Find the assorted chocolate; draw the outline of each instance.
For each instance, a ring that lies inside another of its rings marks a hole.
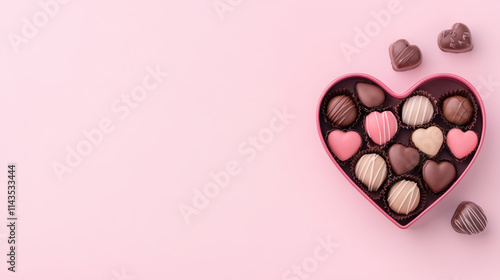
[[[425,183],[428,188],[434,193],[439,193],[447,188],[455,181],[456,177],[456,167],[451,162],[447,161],[438,162],[431,160],[426,160],[422,168],[422,175]]]
[[[447,137],[447,142],[450,152],[458,159],[462,159],[466,157],[473,152],[476,148],[479,140],[477,135],[474,131],[470,130],[465,132],[460,129],[454,128],[448,132]]]
[[[392,68],[396,71],[404,71],[416,68],[422,63],[422,55],[420,49],[415,45],[411,45],[406,39],[400,39],[391,44],[389,48],[389,52]],[[468,27],[462,23],[455,23],[450,29],[442,31],[438,36],[437,42],[440,49],[445,52],[460,53],[471,51],[473,48],[471,33]]]
[[[356,93],[360,101],[365,107],[370,108],[374,108],[379,106],[383,104],[385,100],[386,96],[385,92],[379,87],[373,84],[369,83],[357,83],[355,87]]]
[[[395,71],[404,71],[416,68],[421,64],[422,60],[422,55],[420,50],[418,46],[412,45],[405,39],[400,39],[390,45],[389,52],[392,66]]]
[[[455,125],[465,125],[469,123],[472,119],[473,115],[473,111],[474,109],[472,104],[468,98],[459,95],[455,95],[445,99],[442,105],[442,110],[444,118],[449,122]]]
[[[328,145],[331,150],[336,157],[342,161],[346,161],[347,160],[357,153],[362,144],[362,140],[360,135],[355,131],[350,131],[346,132],[339,130],[332,130],[328,135]]]
[[[464,24],[462,23],[455,23],[450,29],[442,31],[438,36],[438,45],[441,50],[445,52],[457,53],[461,53],[471,51],[473,48],[473,46],[470,29]]]
[[[398,129],[398,123],[396,118],[394,114],[390,111],[386,111],[380,112],[374,111],[369,114],[365,119],[364,123],[365,129],[368,135],[372,141],[379,145],[383,145],[389,141],[396,133]]]
[[[444,137],[443,133],[439,127],[435,126],[431,126],[427,128],[421,128],[414,131],[411,136],[411,140],[415,146],[423,153],[430,157],[436,156],[441,149],[442,145],[444,141]]]
[[[368,78],[355,76],[342,80],[339,86],[330,88],[321,103],[320,127],[328,147],[339,166],[352,181],[389,215],[402,225],[408,224],[413,216],[422,212],[446,192],[467,169],[478,147],[483,124],[482,112],[478,111],[476,97],[464,83],[452,78],[436,78],[429,84],[423,83],[407,97],[399,99],[386,93],[384,89]],[[455,231],[469,235],[481,232],[486,228],[487,220],[482,209],[472,202],[462,202],[456,211],[451,222]],[[390,45],[389,52],[392,68],[396,71],[404,71],[416,68],[422,63],[422,54],[418,46],[412,45],[406,40],[400,39]],[[470,30],[464,23],[455,23],[451,28],[440,33],[437,42],[440,49],[445,52],[460,53],[471,51],[473,46]]]
[[[420,154],[417,149],[411,147],[407,147],[401,144],[393,144],[388,150],[388,158],[392,168],[395,174],[400,175],[407,173],[414,169],[420,162]]]
[[[358,112],[355,104],[352,98],[348,96],[344,95],[338,95],[331,99],[327,107],[327,117],[333,124],[341,127],[345,127],[350,125],[356,120]]]
[[[370,153],[362,156],[357,162],[355,168],[355,174],[358,179],[367,187],[369,191],[377,191],[382,185],[387,177],[387,165],[385,159],[377,153]]]
[[[416,209],[420,201],[420,191],[416,182],[409,180],[403,180],[405,179],[395,182],[390,188],[387,197],[388,204],[391,209],[398,214],[402,214],[407,215]]]
[[[482,208],[478,205],[474,203],[469,201],[465,201],[460,204],[457,208],[452,218],[451,223],[452,228],[458,233],[470,235],[479,233],[485,230],[487,223],[487,219],[485,214]]]
[[[476,124],[481,114],[477,109],[474,95],[462,85],[443,80],[444,84],[449,84],[445,91],[434,90],[430,87],[420,87],[402,100],[387,94],[383,88],[365,78],[355,76],[349,83],[345,83],[339,88],[332,87],[323,100],[321,105],[324,122],[321,128],[330,151],[341,167],[364,192],[391,216],[396,220],[406,222],[422,211],[447,191],[464,171],[479,142],[480,126]]]
[[[434,107],[430,100],[426,97],[421,95],[415,95],[405,101],[402,108],[402,121],[406,124],[412,126],[416,126],[423,125],[429,122],[433,118],[434,114]]]

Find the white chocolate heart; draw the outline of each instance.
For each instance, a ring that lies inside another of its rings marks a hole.
[[[438,153],[441,148],[444,139],[443,132],[437,126],[432,126],[424,130],[423,128],[415,130],[412,134],[411,139],[415,146],[421,151],[431,157],[434,157]]]

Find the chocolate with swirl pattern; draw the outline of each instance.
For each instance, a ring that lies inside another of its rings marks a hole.
[[[468,201],[463,201],[458,207],[451,221],[451,224],[454,230],[459,233],[464,234],[470,235],[479,233],[485,230],[487,223],[487,219],[482,208],[478,205],[472,202]]]

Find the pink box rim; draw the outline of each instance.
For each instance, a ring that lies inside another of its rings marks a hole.
[[[419,219],[444,198],[453,190],[467,173],[479,154],[484,140],[486,125],[486,116],[483,102],[480,95],[473,85],[465,79],[457,75],[448,73],[439,73],[428,76],[416,82],[407,90],[403,93],[399,94],[390,89],[386,85],[376,78],[370,75],[362,73],[351,73],[340,76],[330,83],[325,89],[319,99],[316,112],[316,123],[321,143],[322,143],[323,147],[334,164],[347,180],[349,182],[374,206],[383,214],[397,226],[402,229],[406,229]],[[327,92],[336,84],[341,81],[353,77],[359,77],[368,79],[374,82],[385,90],[387,93],[396,98],[403,98],[411,93],[419,86],[433,79],[445,78],[457,80],[465,85],[472,90],[472,94],[475,96],[482,114],[482,128],[480,141],[478,145],[477,150],[470,163],[461,175],[451,187],[425,210],[413,219],[408,224],[404,225],[399,224],[396,220],[389,215],[377,204],[370,198],[358,187],[353,182],[342,169],[330,153],[322,134],[320,125],[321,103]]]

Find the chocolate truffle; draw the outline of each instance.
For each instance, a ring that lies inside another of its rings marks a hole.
[[[381,105],[384,103],[386,96],[385,92],[379,87],[373,84],[367,83],[357,83],[355,87],[357,95],[362,104],[368,108],[373,108]]]
[[[358,179],[367,187],[369,191],[377,191],[385,180],[387,176],[387,166],[385,160],[379,155],[375,153],[370,153],[362,156],[358,161],[355,167],[355,174]]]
[[[413,126],[422,125],[428,123],[432,118],[434,114],[434,108],[431,102],[427,97],[419,95],[408,98],[403,105],[402,110],[402,120],[405,124]]]
[[[458,233],[470,235],[479,233],[485,230],[487,223],[487,219],[483,210],[480,206],[474,203],[469,201],[465,201],[460,204],[454,214],[451,221],[452,228]]]
[[[396,118],[394,114],[390,111],[386,111],[380,112],[375,111],[367,115],[364,122],[364,126],[367,133],[371,140],[375,143],[379,145],[383,145],[392,139],[398,130],[398,123]]]
[[[427,160],[424,164],[422,169],[422,173],[424,181],[427,186],[434,193],[438,193],[444,190],[452,184],[456,177],[456,168],[451,162],[447,161],[443,161],[439,163],[431,160]]]
[[[457,125],[464,125],[470,122],[473,116],[474,109],[472,103],[465,97],[458,95],[450,97],[445,99],[442,105],[442,111],[445,118],[451,123]]]
[[[467,52],[473,50],[473,46],[470,29],[464,24],[462,23],[455,23],[451,29],[445,30],[441,32],[438,36],[438,45],[441,50],[445,52],[458,53]]]
[[[417,67],[421,64],[422,60],[422,56],[419,48],[414,45],[410,45],[408,41],[403,39],[401,39],[391,44],[389,50],[391,62],[392,66],[395,71],[404,71],[412,69]]]
[[[392,185],[389,191],[388,196],[388,203],[390,208],[394,211],[399,214],[407,215],[408,214],[416,209],[420,201],[420,191],[416,182],[409,180],[401,180]]]
[[[335,125],[342,127],[346,127],[352,124],[356,120],[358,112],[355,104],[353,100],[349,97],[345,95],[338,95],[331,99],[327,106],[327,111],[326,113],[329,120]]]
[[[420,160],[420,155],[418,151],[414,148],[410,147],[406,147],[400,144],[395,144],[390,147],[388,151],[388,156],[390,164],[392,168],[397,175],[400,175],[408,172],[415,168],[419,164]]]
[[[421,128],[414,131],[411,136],[411,139],[415,146],[421,151],[431,157],[434,157],[440,150],[444,140],[443,131],[442,133],[441,129],[435,126],[432,126],[426,129]]]

